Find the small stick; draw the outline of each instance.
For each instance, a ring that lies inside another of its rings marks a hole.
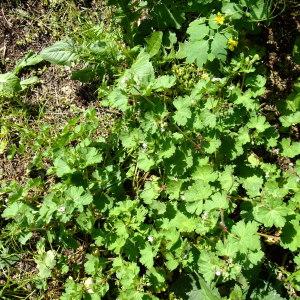
[[[12,24],[9,22],[5,16],[3,8],[1,10],[3,17],[7,24],[10,30],[12,28]]]
[[[2,54],[1,61],[4,66],[5,63],[5,58],[7,49],[6,44],[6,43],[4,40],[4,45],[2,49]]]
[[[279,238],[281,237],[271,235],[265,234],[258,232],[257,234],[260,236],[271,239],[275,240],[273,241],[276,242],[281,239]]]

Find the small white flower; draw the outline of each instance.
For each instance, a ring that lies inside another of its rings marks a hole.
[[[181,200],[185,200],[186,199],[185,196],[182,195],[181,198]]]
[[[204,212],[202,215],[202,217],[204,220],[208,218],[208,212]]]
[[[293,166],[293,165],[292,161],[290,164],[289,162],[289,166]]]
[[[65,207],[63,206],[62,206],[58,208],[58,211],[62,213],[66,212],[65,211]]]
[[[269,172],[266,172],[266,173],[265,177],[268,178],[269,178]]]
[[[278,272],[277,277],[278,280],[282,280],[283,276],[283,273],[282,272]]]
[[[84,286],[87,288],[91,288],[91,287],[93,284],[94,283],[92,278],[90,277],[88,278],[84,281]]]
[[[221,276],[222,273],[221,270],[218,270],[215,272],[216,276]]]
[[[87,292],[90,294],[94,294],[94,293],[93,289],[87,289]]]
[[[219,78],[215,78],[217,77],[213,78],[212,79],[213,82],[221,81],[223,79]]]
[[[94,283],[93,279],[92,278],[88,278],[84,281],[84,285],[86,289],[89,294],[93,294],[94,292],[92,288]]]
[[[147,143],[144,142],[142,145],[143,149],[147,149],[148,145],[147,147]]]
[[[120,82],[121,84],[125,85],[127,82],[129,78],[125,76],[125,77],[122,78]]]
[[[147,239],[151,244],[154,240],[154,237],[152,236],[148,236]]]

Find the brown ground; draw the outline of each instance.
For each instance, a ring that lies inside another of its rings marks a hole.
[[[87,20],[97,22],[102,18],[103,14],[102,0],[67,0],[69,1],[55,0],[1,0],[0,7],[0,49],[2,50],[0,56],[1,60],[0,71],[4,72],[8,70],[14,65],[17,60],[21,58],[30,50],[37,52],[51,44],[55,41],[79,28],[81,23]]]
[[[278,98],[285,98],[291,92],[294,82],[300,75],[300,66],[294,63],[291,56],[292,50],[295,42],[296,36],[300,34],[300,7],[295,1],[295,5],[291,6],[283,12],[281,13],[282,6],[278,8],[275,14],[279,14],[272,23],[271,26],[266,26],[264,30],[264,40],[266,40],[266,47],[267,51],[266,64],[269,72],[269,76],[267,102],[269,97],[274,98],[274,100],[278,100]]]
[[[292,53],[296,37],[300,35],[300,4],[296,1],[290,0],[286,9],[282,12],[283,7],[279,5],[275,13],[276,17],[270,26],[264,26],[264,36],[263,38],[266,42],[265,46],[267,51],[265,59],[265,64],[267,68],[268,72],[267,90],[263,98],[262,109],[263,112],[269,121],[276,126],[281,123],[279,121],[280,113],[278,108],[281,104],[293,90],[294,83],[300,76],[300,65],[295,64],[292,57]],[[290,169],[291,160],[276,155],[278,165],[284,170]],[[293,140],[300,140],[300,129],[299,124],[291,127],[290,132],[287,133]]]
[[[64,4],[53,6],[43,4],[43,1],[37,0],[18,1],[4,0],[0,4],[0,74],[12,69],[18,60],[30,51],[37,52],[69,34],[74,34],[80,27],[81,22],[91,21],[96,22],[101,18],[103,11],[100,1],[69,1],[67,10]],[[113,115],[98,107],[96,100],[98,95],[96,89],[70,79],[70,69],[45,64],[28,72],[32,75],[37,75],[41,82],[21,97],[21,106],[28,118],[18,118],[13,114],[8,113],[0,117],[0,121],[7,123],[28,127],[38,132],[41,125],[50,124],[56,133],[69,119],[77,115],[84,109],[93,107],[97,109],[103,127],[102,134],[106,133],[113,121]],[[29,172],[28,165],[32,160],[34,153],[27,152],[25,156],[16,155],[12,161],[0,153],[0,179],[13,180],[20,182],[26,181]],[[18,132],[12,130],[10,140],[13,144],[18,138]],[[2,112],[9,111],[11,103],[2,106]],[[93,5],[93,11],[88,10]],[[58,0],[62,3],[66,2]]]

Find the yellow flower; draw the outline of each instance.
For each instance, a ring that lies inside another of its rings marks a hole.
[[[220,25],[224,24],[225,18],[222,14],[218,13],[214,19],[216,23]]]
[[[238,41],[231,38],[228,40],[228,47],[231,51],[235,51],[234,50],[237,46],[238,45]]]

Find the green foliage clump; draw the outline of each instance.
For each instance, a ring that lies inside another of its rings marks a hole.
[[[18,75],[24,68],[28,67],[33,66],[39,63],[43,60],[41,56],[33,53],[28,53],[25,57],[18,62],[13,71],[2,74],[0,74],[0,98],[12,98],[32,85],[37,83],[38,79],[35,75],[28,78],[21,80]]]

